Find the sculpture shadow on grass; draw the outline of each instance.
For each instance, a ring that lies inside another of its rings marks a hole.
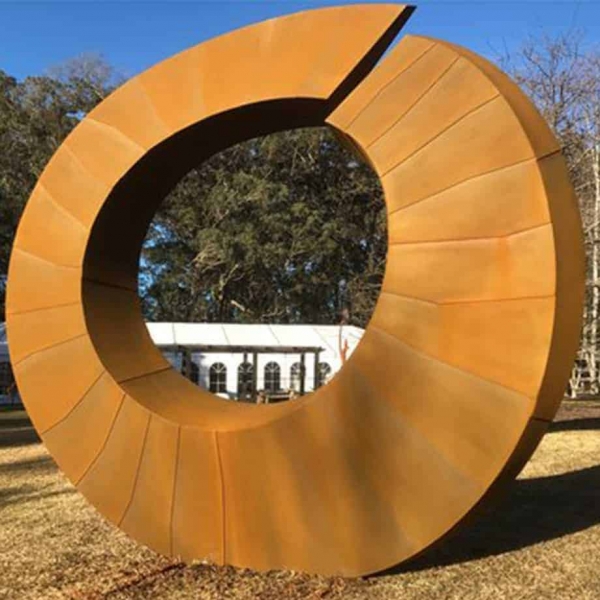
[[[503,499],[483,513],[478,521],[444,541],[436,548],[413,560],[378,574],[385,575],[415,571],[467,562],[516,550],[578,532],[600,523],[600,465],[558,475],[528,479],[517,480]]]
[[[13,448],[40,443],[40,438],[33,426],[25,410],[23,408],[14,410],[4,410],[0,411],[0,450],[7,448]]]
[[[4,509],[11,505],[16,504],[23,505],[27,503],[42,501],[52,497],[76,494],[76,489],[71,487],[64,489],[55,489],[50,485],[41,488],[38,486],[25,484],[20,486],[12,488],[0,490],[0,509]]]
[[[550,432],[569,431],[600,430],[600,418],[587,417],[589,418],[570,419],[558,421],[550,424],[548,431]]]
[[[39,475],[56,471],[57,467],[52,457],[45,455],[32,458],[27,458],[4,463],[0,464],[0,475],[9,474],[12,476]]]
[[[4,428],[0,428],[0,449],[23,446],[40,443],[40,437],[30,424],[28,426]]]

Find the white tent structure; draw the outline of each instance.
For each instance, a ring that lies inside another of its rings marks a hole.
[[[299,393],[301,385],[300,376],[304,372],[303,391],[308,392],[325,383],[342,365],[341,348],[347,348],[347,359],[362,338],[363,330],[353,326],[319,325],[216,324],[161,323],[148,323],[147,327],[154,342],[178,370],[184,371],[184,353],[177,349],[188,348],[194,368],[191,378],[199,385],[224,397],[237,399],[243,383],[256,372],[256,389],[273,392],[293,389]]]

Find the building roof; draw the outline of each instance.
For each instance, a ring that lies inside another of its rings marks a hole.
[[[155,344],[159,346],[186,345],[270,346],[291,346],[322,347],[327,353],[338,354],[338,345],[339,325],[306,325],[302,324],[290,325],[189,323],[163,323],[147,323],[148,330]],[[347,340],[350,351],[354,349],[365,331],[355,326],[343,326],[343,338]],[[8,357],[8,349],[5,324],[0,322],[0,357]]]
[[[155,344],[160,346],[187,345],[248,346],[276,346],[321,347],[326,351],[337,354],[339,329],[338,325],[314,325],[296,324],[290,325],[244,324],[194,323],[147,323],[148,330]],[[344,326],[343,335],[351,351],[358,344],[364,331],[355,326]]]

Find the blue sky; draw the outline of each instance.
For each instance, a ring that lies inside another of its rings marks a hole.
[[[260,20],[304,9],[345,3],[325,0],[239,0],[137,1],[127,0],[105,1],[58,1],[0,0],[0,69],[21,79],[27,75],[42,74],[50,67],[82,53],[101,53],[125,78],[133,75],[174,53],[221,33]],[[438,37],[463,45],[492,58],[506,48],[512,51],[528,34],[555,33],[583,28],[589,44],[600,44],[600,0],[571,0],[550,2],[535,0],[521,2],[480,0],[476,1],[426,0],[417,4],[417,9],[404,31]]]

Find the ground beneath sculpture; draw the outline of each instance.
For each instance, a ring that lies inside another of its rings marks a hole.
[[[597,552],[600,537],[600,402],[566,402],[547,436],[515,485],[490,519],[484,519],[409,571],[364,580],[316,577],[289,572],[256,573],[252,571],[198,564],[187,567],[147,550],[104,521],[65,478],[38,440],[24,413],[0,413],[0,598],[140,599],[144,598],[247,599],[395,599],[410,600],[436,598],[471,600],[506,598],[534,599],[589,600],[600,598],[600,557]]]

